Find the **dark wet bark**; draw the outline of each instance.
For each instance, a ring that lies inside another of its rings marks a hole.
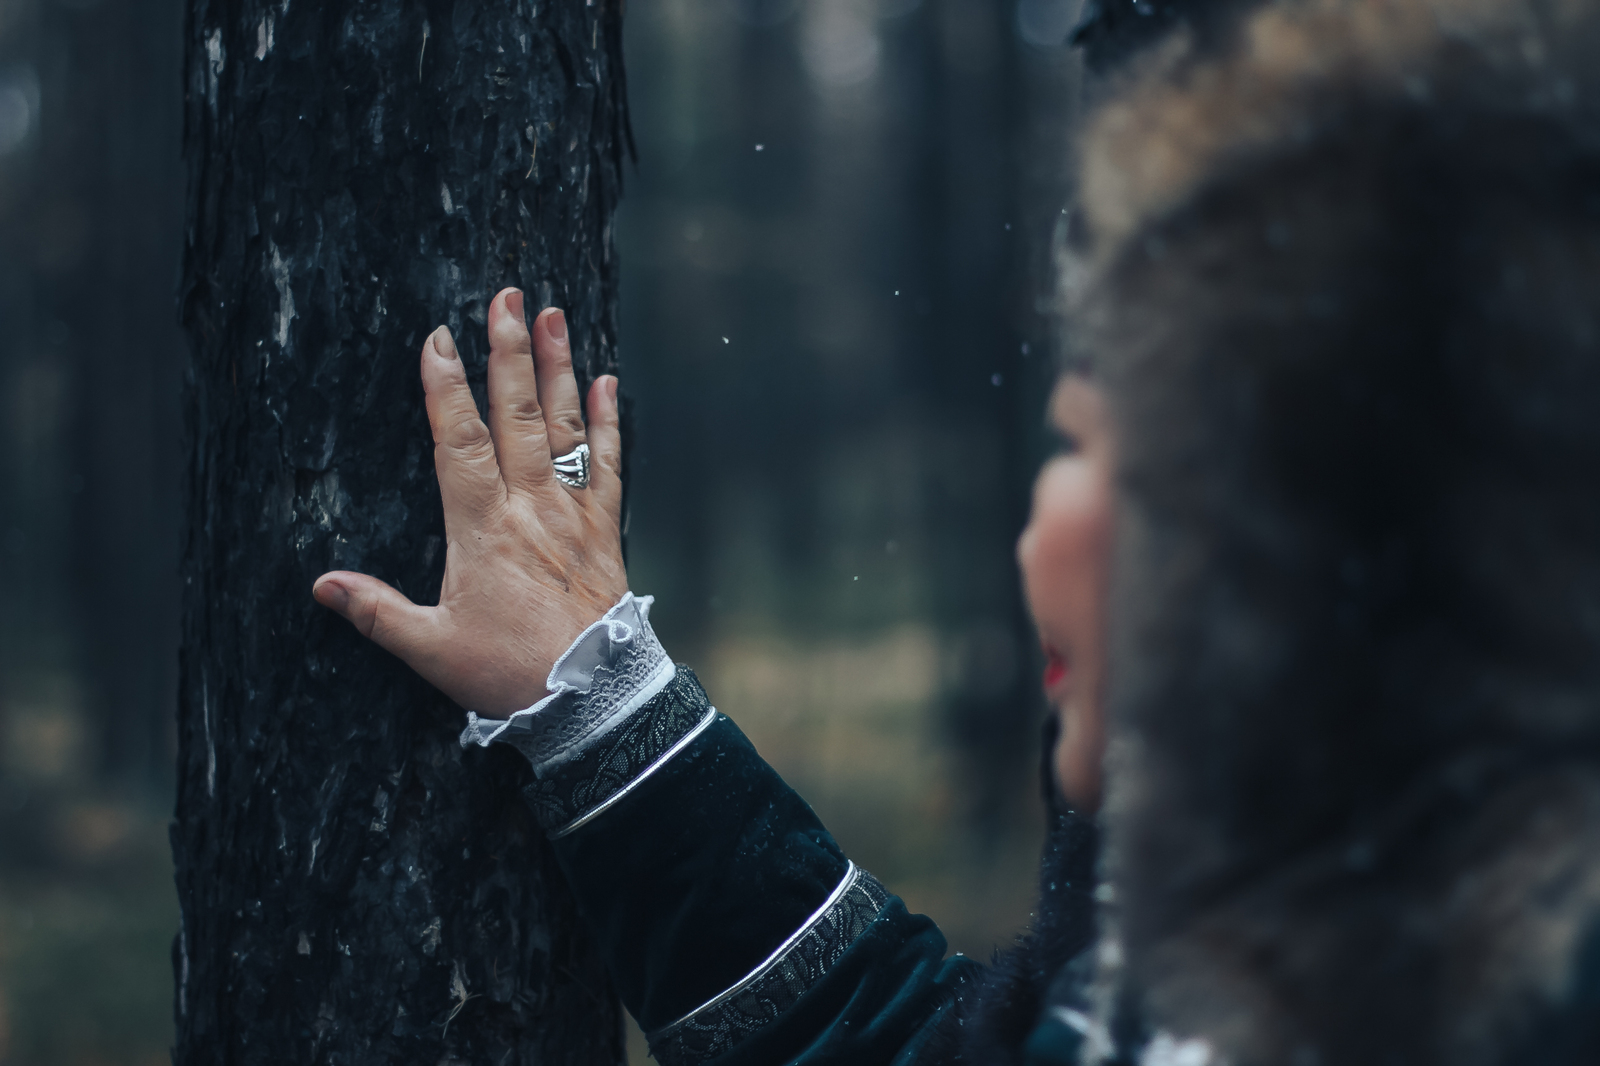
[[[618,0],[271,3],[193,0],[187,33],[186,140],[190,193],[182,314],[192,348],[187,387],[189,510],[183,569],[179,797],[173,840],[184,925],[174,950],[178,984],[176,1063],[610,1063],[620,1059],[620,1013],[544,842],[515,793],[523,771],[514,754],[459,750],[460,710],[309,598],[312,579],[332,567],[380,574],[417,600],[434,602],[443,567],[442,523],[416,363],[423,338],[440,321],[451,326],[481,397],[485,307],[498,287],[519,283],[537,301],[566,307],[584,379],[614,367],[616,274],[610,231],[626,137]]]

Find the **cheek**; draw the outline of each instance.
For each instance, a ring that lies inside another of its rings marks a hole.
[[[1069,468],[1046,471],[1039,484],[1033,514],[1019,546],[1019,558],[1035,609],[1043,608],[1058,597],[1069,598],[1095,577],[1105,552],[1106,531],[1105,494],[1087,470]]]

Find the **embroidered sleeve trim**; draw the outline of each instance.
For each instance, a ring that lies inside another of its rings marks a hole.
[[[716,720],[718,713],[713,706],[694,728],[631,780],[598,804],[550,834],[552,839],[558,839],[571,833],[598,817],[637,788],[640,784],[679,753]]]
[[[663,689],[623,724],[551,772],[538,778],[523,793],[540,824],[552,835],[567,835],[608,810],[678,754],[717,718],[692,670],[680,664]],[[516,736],[508,742],[518,744]]]
[[[691,1013],[650,1035],[651,1053],[662,1066],[689,1066],[714,1059],[779,1018],[828,972],[871,924],[891,896],[874,877],[850,863],[840,884],[816,912],[778,948],[743,979]]]

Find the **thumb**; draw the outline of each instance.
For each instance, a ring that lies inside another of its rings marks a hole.
[[[320,576],[314,585],[313,596],[318,603],[338,613],[354,625],[360,633],[393,654],[410,662],[414,652],[423,647],[425,634],[432,626],[433,614],[430,609],[418,606],[388,584],[370,576],[353,572],[337,571]]]

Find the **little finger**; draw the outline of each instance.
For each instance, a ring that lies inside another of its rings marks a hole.
[[[589,391],[588,403],[589,417],[589,432],[592,454],[590,491],[595,501],[620,527],[622,502],[622,453],[618,396],[618,379],[610,374],[596,378]]]

